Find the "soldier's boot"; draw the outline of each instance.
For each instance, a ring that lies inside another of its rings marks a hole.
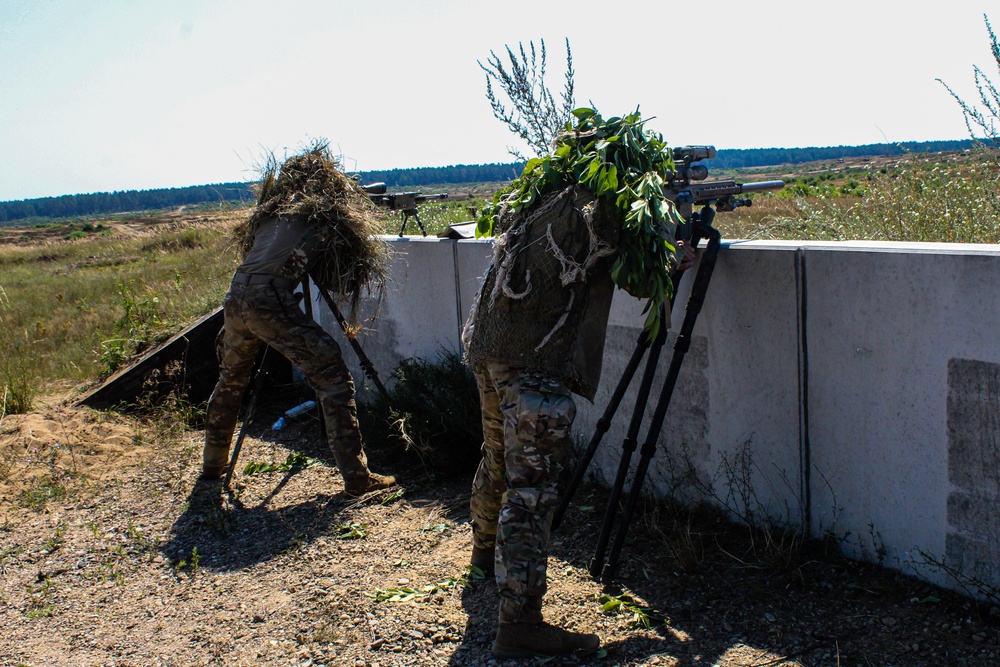
[[[359,496],[369,492],[394,486],[398,482],[394,476],[377,474],[370,471],[367,466],[367,459],[364,450],[354,402],[352,398],[346,405],[324,405],[324,411],[329,442],[345,485],[345,494],[353,496]]]
[[[545,622],[501,623],[491,650],[496,658],[526,658],[538,656],[568,656],[583,657],[593,654],[600,646],[600,638],[595,634],[574,632],[558,628]]]
[[[229,461],[229,449],[228,444],[224,446],[206,442],[203,454],[203,465],[200,477],[204,480],[214,480],[221,479],[225,474],[227,470]]]
[[[492,576],[495,571],[495,545],[488,547],[479,547],[474,544],[470,559],[470,564],[478,568],[487,576]]]
[[[353,478],[345,481],[345,494],[352,496],[360,496],[372,491],[391,487],[396,485],[397,481],[395,477],[391,475],[382,475],[369,472],[367,478]]]

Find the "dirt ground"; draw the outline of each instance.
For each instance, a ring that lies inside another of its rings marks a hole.
[[[4,417],[0,429],[0,665],[59,666],[314,665],[384,667],[408,665],[491,666],[577,663],[554,660],[497,661],[489,653],[497,606],[496,583],[469,576],[465,568],[471,545],[467,506],[470,476],[437,480],[416,469],[394,469],[392,461],[372,459],[373,470],[399,473],[403,486],[355,500],[343,495],[339,476],[308,418],[277,432],[265,425],[246,440],[240,463],[276,464],[278,471],[236,475],[230,493],[217,484],[198,483],[201,432],[169,433],[158,422],[78,408],[53,399],[31,414]],[[994,609],[891,572],[849,562],[826,549],[807,547],[785,563],[765,560],[746,532],[710,516],[691,520],[680,531],[665,511],[649,506],[633,525],[614,587],[605,588],[586,573],[603,515],[603,492],[585,488],[552,541],[546,614],[553,623],[601,634],[604,650],[579,664],[603,666],[932,666],[1000,664],[1000,635]],[[303,464],[281,471],[289,456]]]

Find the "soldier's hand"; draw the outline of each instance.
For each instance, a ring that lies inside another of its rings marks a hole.
[[[677,241],[679,249],[683,250],[683,255],[677,270],[685,270],[694,266],[696,259],[696,250],[694,246],[682,240]]]

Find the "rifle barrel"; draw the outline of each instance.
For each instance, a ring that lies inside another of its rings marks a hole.
[[[742,184],[742,192],[748,192],[770,190],[781,190],[786,184],[780,180],[772,180],[774,181],[755,182]]]

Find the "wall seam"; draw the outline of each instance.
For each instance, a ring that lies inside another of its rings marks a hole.
[[[455,285],[456,307],[457,337],[457,345],[456,349],[461,353],[462,347],[462,331],[464,324],[464,316],[462,310],[461,277],[459,262],[458,244],[458,240],[452,240],[453,258],[453,266]]]
[[[809,365],[807,321],[808,313],[806,248],[796,249],[795,274],[797,298],[797,311],[799,383],[799,430],[800,468],[801,522],[808,534],[812,534],[811,467],[811,448],[809,428]]]

